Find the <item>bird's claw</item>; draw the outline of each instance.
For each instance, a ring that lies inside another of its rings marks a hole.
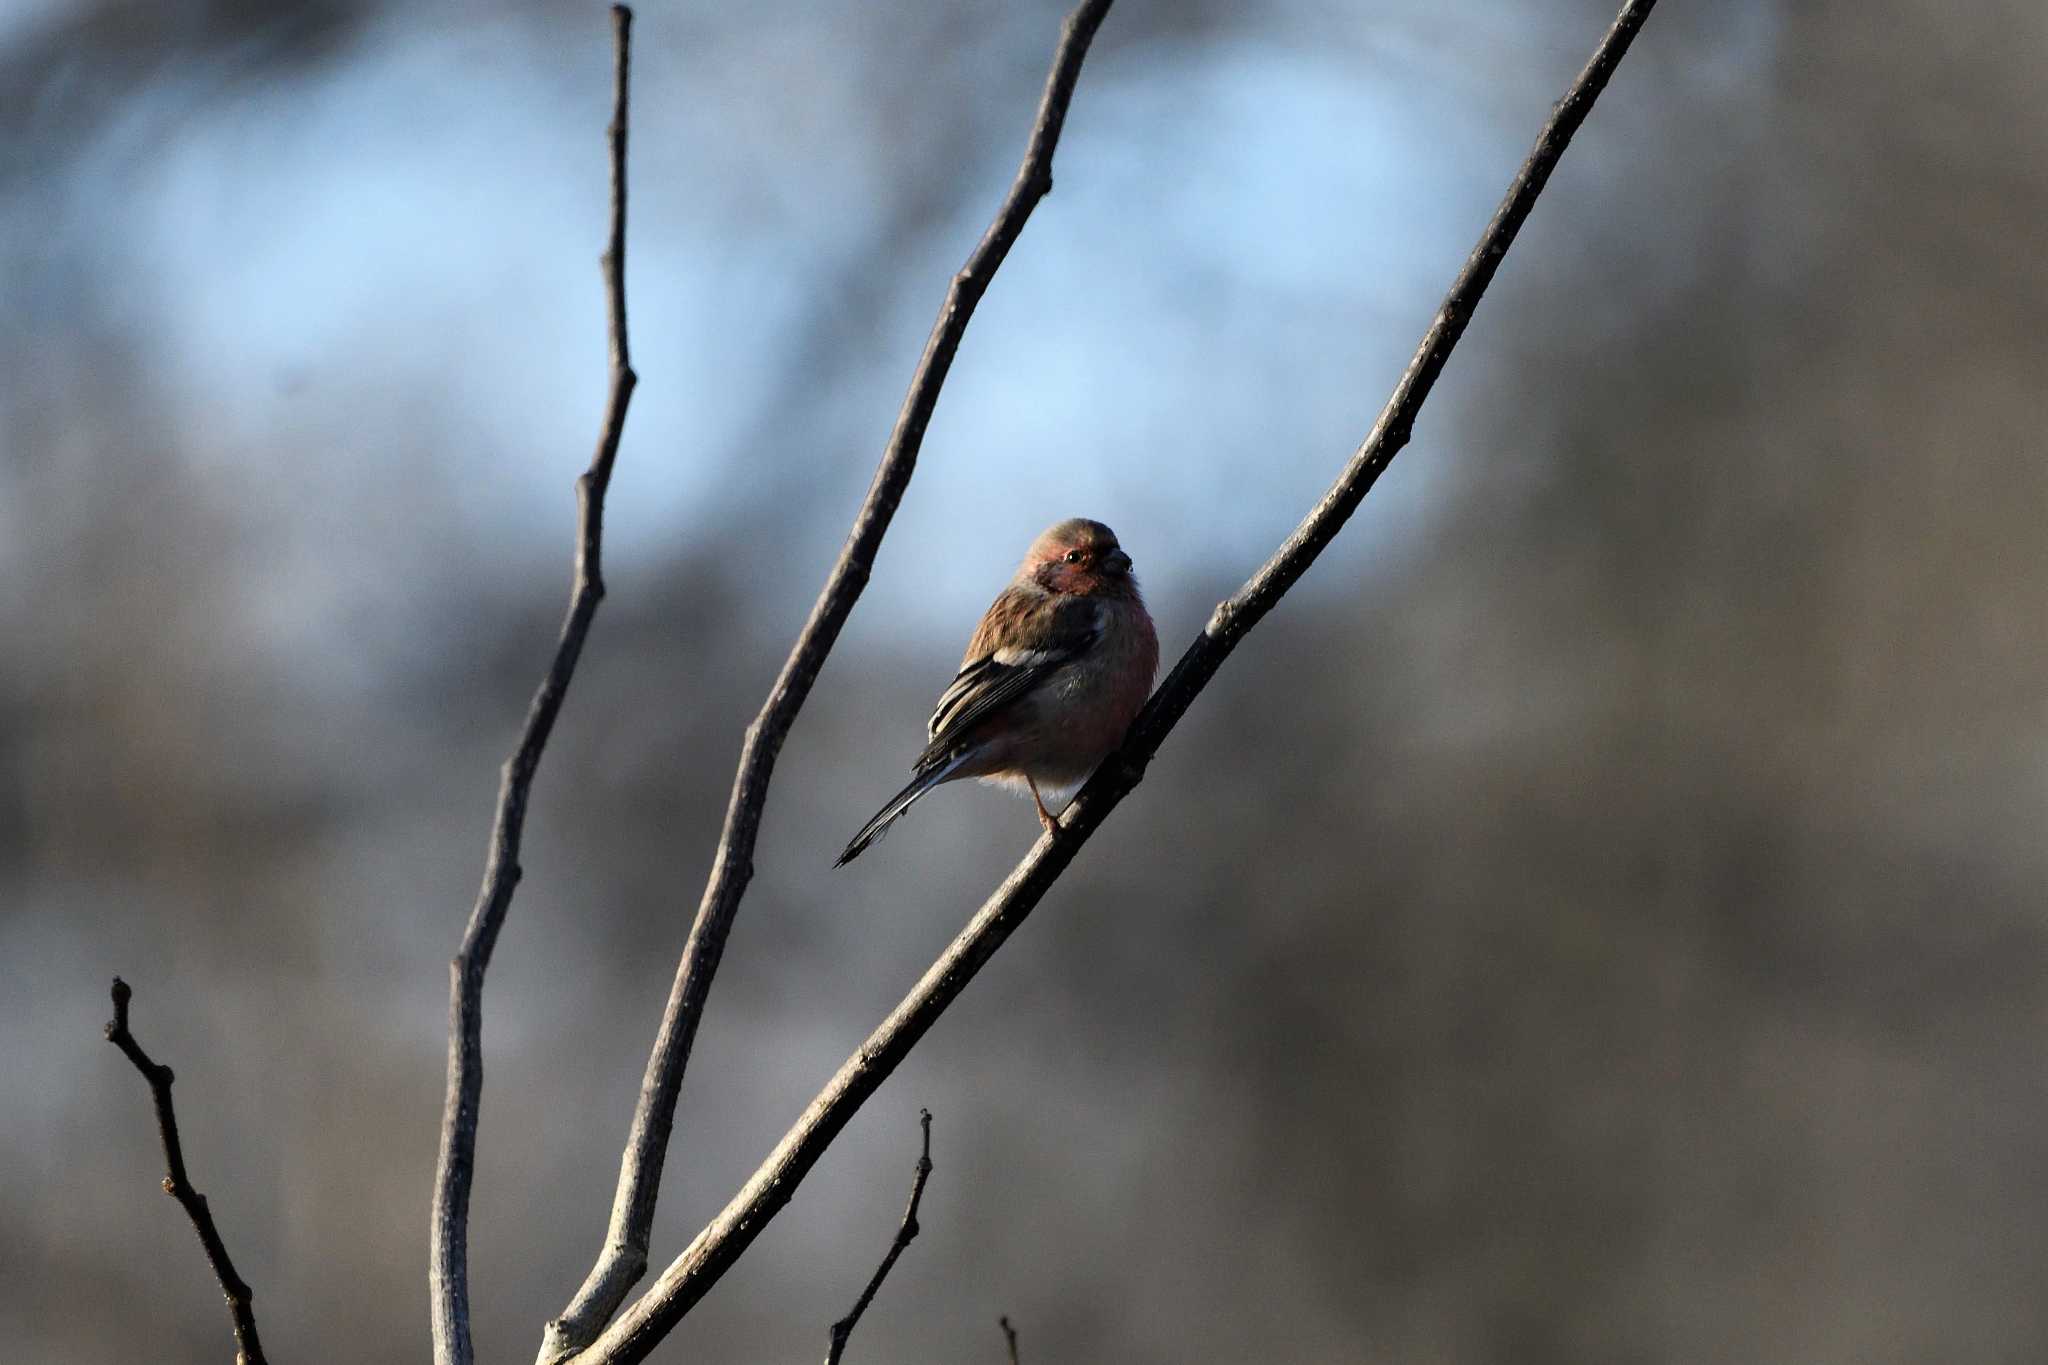
[[[1046,833],[1055,835],[1062,829],[1059,820],[1046,806],[1034,782],[1030,782],[1029,787],[1040,823]]]

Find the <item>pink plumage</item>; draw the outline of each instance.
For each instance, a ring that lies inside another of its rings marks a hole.
[[[1149,694],[1159,661],[1156,633],[1116,534],[1100,522],[1075,517],[1055,524],[1033,542],[1011,583],[997,596],[977,627],[954,680],[941,696],[928,725],[928,744],[913,766],[913,779],[857,833],[836,862],[842,866],[860,854],[927,792],[946,782],[975,777],[1031,795],[1045,829],[1057,829],[1057,819],[1045,805],[1046,792],[1060,796],[1075,790],[1122,739]]]

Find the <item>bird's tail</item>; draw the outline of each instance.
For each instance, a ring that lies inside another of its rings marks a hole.
[[[903,816],[914,803],[930,790],[950,778],[971,754],[970,750],[920,772],[870,819],[853,838],[835,862],[834,867],[843,867],[881,838],[895,821]]]

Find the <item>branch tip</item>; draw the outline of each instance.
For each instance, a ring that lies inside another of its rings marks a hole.
[[[931,1114],[928,1109],[920,1109],[921,1145],[908,1204],[897,1231],[874,1274],[849,1312],[831,1326],[826,1365],[839,1365],[850,1335],[871,1303],[887,1275],[903,1251],[919,1234],[918,1212],[923,1192],[933,1168],[930,1156]]]
[[[210,1211],[207,1199],[192,1186],[185,1165],[172,1094],[173,1069],[150,1058],[129,1029],[129,1010],[133,991],[121,977],[114,977],[110,994],[115,1012],[104,1033],[149,1084],[168,1171],[159,1184],[165,1193],[178,1201],[195,1229],[229,1309],[240,1365],[266,1365],[253,1311],[253,1292],[236,1271]]]

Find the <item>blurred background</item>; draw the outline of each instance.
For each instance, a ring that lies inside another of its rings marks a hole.
[[[1728,0],[1661,7],[1556,176],[1402,456],[1335,547],[1215,681],[1114,820],[657,1360],[815,1360],[896,1227],[927,1105],[937,1163],[916,1242],[853,1339],[853,1361],[998,1363],[1008,1313],[1028,1362],[2031,1362],[2048,1355],[2048,398],[2048,9],[2030,2]],[[137,1034],[176,1069],[186,1143],[280,1359],[424,1359],[426,1209],[442,1092],[446,967],[481,871],[495,783],[566,602],[575,502],[601,409],[610,26],[601,5],[15,0],[0,12],[0,1339],[38,1363],[224,1359],[228,1324],[189,1226],[167,1199],[144,1085],[100,1036],[113,972],[135,984]],[[1612,15],[1610,0],[1125,1],[1088,59],[1047,199],[975,319],[872,584],[784,752],[745,906],[686,1083],[654,1255],[674,1256],[1037,834],[1026,804],[952,788],[847,871],[829,868],[844,839],[898,784],[969,628],[1036,530],[1067,514],[1109,521],[1136,556],[1170,659],[1311,504],[1362,436],[1541,121]],[[595,1254],[646,1049],[706,871],[740,738],[846,532],[942,293],[1012,175],[1056,35],[1057,3],[646,5],[636,31],[629,270],[635,397],[610,499],[610,596],[537,785],[522,887],[491,973],[472,1269],[481,1359],[526,1361]]]

